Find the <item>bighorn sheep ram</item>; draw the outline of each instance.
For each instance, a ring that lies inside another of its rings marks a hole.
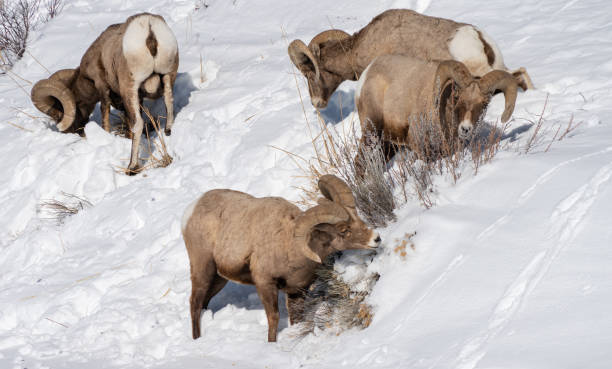
[[[447,141],[470,138],[474,127],[483,115],[494,91],[504,92],[505,108],[500,121],[505,122],[512,116],[516,100],[518,86],[515,78],[509,73],[499,70],[492,71],[479,78],[475,78],[464,64],[453,60],[441,61],[426,61],[407,56],[395,55],[384,55],[376,58],[360,77],[356,92],[356,104],[361,124],[362,132],[361,145],[365,144],[366,132],[374,133],[378,137],[382,138],[387,156],[393,151],[389,143],[397,145],[409,144],[413,135],[422,133],[414,124],[438,124]]]
[[[147,13],[132,15],[123,23],[109,26],[93,43],[85,53],[78,68],[60,70],[46,79],[37,82],[32,89],[31,96],[33,103],[39,110],[53,118],[57,123],[58,131],[78,131],[88,120],[97,102],[101,101],[101,110],[104,129],[110,132],[110,106],[126,111],[132,135],[132,145],[128,173],[133,174],[139,171],[138,151],[144,123],[140,111],[141,102],[143,98],[157,99],[163,95],[167,113],[165,133],[169,135],[174,120],[172,88],[176,78],[179,59],[176,38],[162,17],[158,15]]]
[[[446,19],[427,16],[405,9],[395,9],[386,11],[377,16],[366,26],[352,35],[340,30],[327,30],[315,36],[307,46],[300,40],[295,40],[288,46],[288,54],[295,65],[307,79],[312,104],[317,108],[323,108],[327,106],[329,99],[339,84],[345,80],[356,80],[375,57],[388,54],[398,54],[407,55],[426,60],[456,60],[464,63],[472,75],[480,77],[493,70],[508,71],[499,48],[491,38],[475,26]],[[524,67],[512,72],[523,90],[532,89],[533,85]]]
[[[319,181],[319,187],[325,198],[321,198],[318,205],[303,211],[285,199],[274,197],[256,198],[245,193],[226,189],[210,190],[189,206],[183,217],[182,232],[190,262],[192,289],[190,304],[193,339],[200,337],[200,316],[202,309],[206,309],[210,299],[218,293],[229,280],[246,284],[254,284],[265,309],[268,322],[268,342],[276,341],[279,317],[278,304],[278,290],[283,290],[287,295],[287,305],[291,325],[302,319],[304,292],[315,278],[314,271],[318,264],[333,252],[350,249],[369,249],[377,247],[380,242],[379,235],[367,226],[357,215],[354,198],[350,189],[343,181],[332,175],[323,175]]]

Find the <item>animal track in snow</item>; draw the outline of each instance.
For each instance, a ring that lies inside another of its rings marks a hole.
[[[404,316],[399,324],[397,324],[392,333],[396,333],[402,329],[403,323],[413,315],[421,304],[443,281],[445,281],[450,273],[465,261],[464,256],[460,254],[453,259],[448,265],[444,271],[438,276],[412,306],[410,312]]]
[[[538,188],[550,180],[553,176],[556,173],[561,169],[566,166],[585,159],[612,151],[612,147],[605,148],[606,149],[580,156],[561,162],[538,177],[532,186],[531,186],[521,194],[516,204],[505,214],[499,218],[476,236],[477,241],[489,236],[502,225],[506,223],[511,216],[530,199]]]
[[[535,255],[515,280],[511,283],[489,318],[487,327],[470,339],[462,348],[457,359],[457,368],[464,369],[473,369],[486,353],[484,346],[492,339],[498,335],[512,318],[525,299],[540,282],[562,250],[574,240],[579,233],[583,222],[587,216],[590,209],[596,200],[602,185],[610,181],[612,174],[612,162],[599,169],[597,173],[587,182],[560,202],[551,216],[548,236],[549,246]],[[600,153],[598,152],[574,159],[574,161]],[[555,167],[558,168],[572,161],[567,161]],[[549,171],[539,178],[543,178],[550,172],[547,178],[553,173]],[[611,147],[601,152],[611,151]]]

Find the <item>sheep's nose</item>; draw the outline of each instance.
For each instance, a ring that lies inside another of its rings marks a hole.
[[[468,121],[464,121],[459,125],[458,129],[458,133],[460,138],[463,139],[468,139],[472,133],[473,126],[471,122]]]
[[[379,244],[381,241],[380,235],[379,237],[378,235],[374,241],[375,243]]]

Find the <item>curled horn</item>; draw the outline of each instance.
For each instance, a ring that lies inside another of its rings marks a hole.
[[[348,185],[341,179],[333,175],[327,175],[320,176],[318,185],[321,192],[326,198],[346,208],[350,211],[355,211],[356,203],[352,192]]]
[[[480,79],[479,84],[481,91],[486,94],[493,94],[496,90],[500,90],[504,93],[505,101],[505,108],[500,121],[504,123],[508,121],[512,114],[514,109],[517,96],[517,91],[518,85],[515,78],[510,74],[504,71],[499,70],[495,70],[486,74]]]
[[[440,62],[436,73],[436,81],[439,81],[439,86],[433,88],[441,88],[445,85],[447,81],[452,80],[461,88],[465,88],[473,81],[473,77],[467,68],[463,63],[452,60],[448,60],[446,61]],[[437,94],[438,90],[433,92]]]
[[[51,80],[57,81],[62,83],[67,86],[71,86],[75,79],[76,79],[79,68],[75,68],[77,69],[63,69],[56,72],[52,74],[49,78]]]
[[[293,40],[288,47],[288,53],[291,60],[298,69],[303,73],[311,70],[307,65],[310,63],[313,65],[315,74],[315,80],[318,80],[320,75],[318,62],[310,49],[300,40]]]
[[[296,240],[301,252],[308,258],[315,262],[320,263],[322,262],[320,256],[315,253],[309,246],[310,234],[314,226],[324,223],[333,224],[344,221],[348,221],[350,218],[346,210],[336,204],[326,204],[324,205],[318,205],[306,211],[296,220],[296,224],[294,232],[294,237]]]
[[[323,31],[314,37],[309,44],[308,48],[312,50],[316,53],[318,53],[320,44],[332,40],[336,40],[340,41],[351,36],[349,34],[341,30],[332,29],[332,30]]]
[[[38,81],[33,87],[31,91],[31,99],[34,105],[42,112],[48,115],[57,122],[57,127],[59,131],[65,131],[73,124],[76,114],[76,103],[74,95],[68,87],[71,83],[76,74],[77,70],[73,69],[65,69],[55,73],[49,78]]]

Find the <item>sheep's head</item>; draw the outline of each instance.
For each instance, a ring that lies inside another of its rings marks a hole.
[[[288,53],[291,60],[298,69],[307,79],[310,97],[312,105],[318,108],[325,108],[327,105],[332,94],[344,79],[339,74],[332,73],[321,66],[321,44],[329,41],[342,40],[351,36],[345,32],[338,30],[329,30],[321,33],[314,37],[307,47],[302,40],[295,40],[288,46]]]
[[[480,79],[474,78],[469,72],[465,65],[456,61],[444,61],[439,64],[436,78],[439,83],[440,89],[436,88],[435,94],[439,94],[440,108],[440,118],[447,124],[453,124],[449,132],[452,136],[456,135],[461,139],[470,139],[476,125],[482,117],[493,94],[498,90],[504,93],[505,99],[505,109],[501,119],[504,123],[508,121],[513,112],[517,94],[518,85],[514,77],[505,71],[497,70],[489,72]],[[453,87],[458,90],[453,92]]]
[[[480,90],[478,83],[472,82],[460,91],[455,103],[453,120],[458,123],[457,130],[457,134],[460,139],[469,139],[472,135],[474,128],[481,118],[485,110],[489,100],[488,96],[483,95]]]
[[[320,201],[318,205],[306,211],[297,221],[294,236],[304,255],[319,264],[324,257],[336,251],[352,249],[374,249],[379,245],[381,240],[379,234],[369,227],[358,217],[352,192],[345,182],[332,175],[324,175],[319,180],[319,187],[325,198]]]
[[[65,69],[57,71],[48,78],[38,81],[33,87],[31,91],[31,97],[32,101],[37,108],[57,122],[57,126],[58,130],[63,132],[69,129],[74,122],[77,115],[77,107],[74,95],[70,87],[73,85],[78,74],[78,68],[76,69]]]

